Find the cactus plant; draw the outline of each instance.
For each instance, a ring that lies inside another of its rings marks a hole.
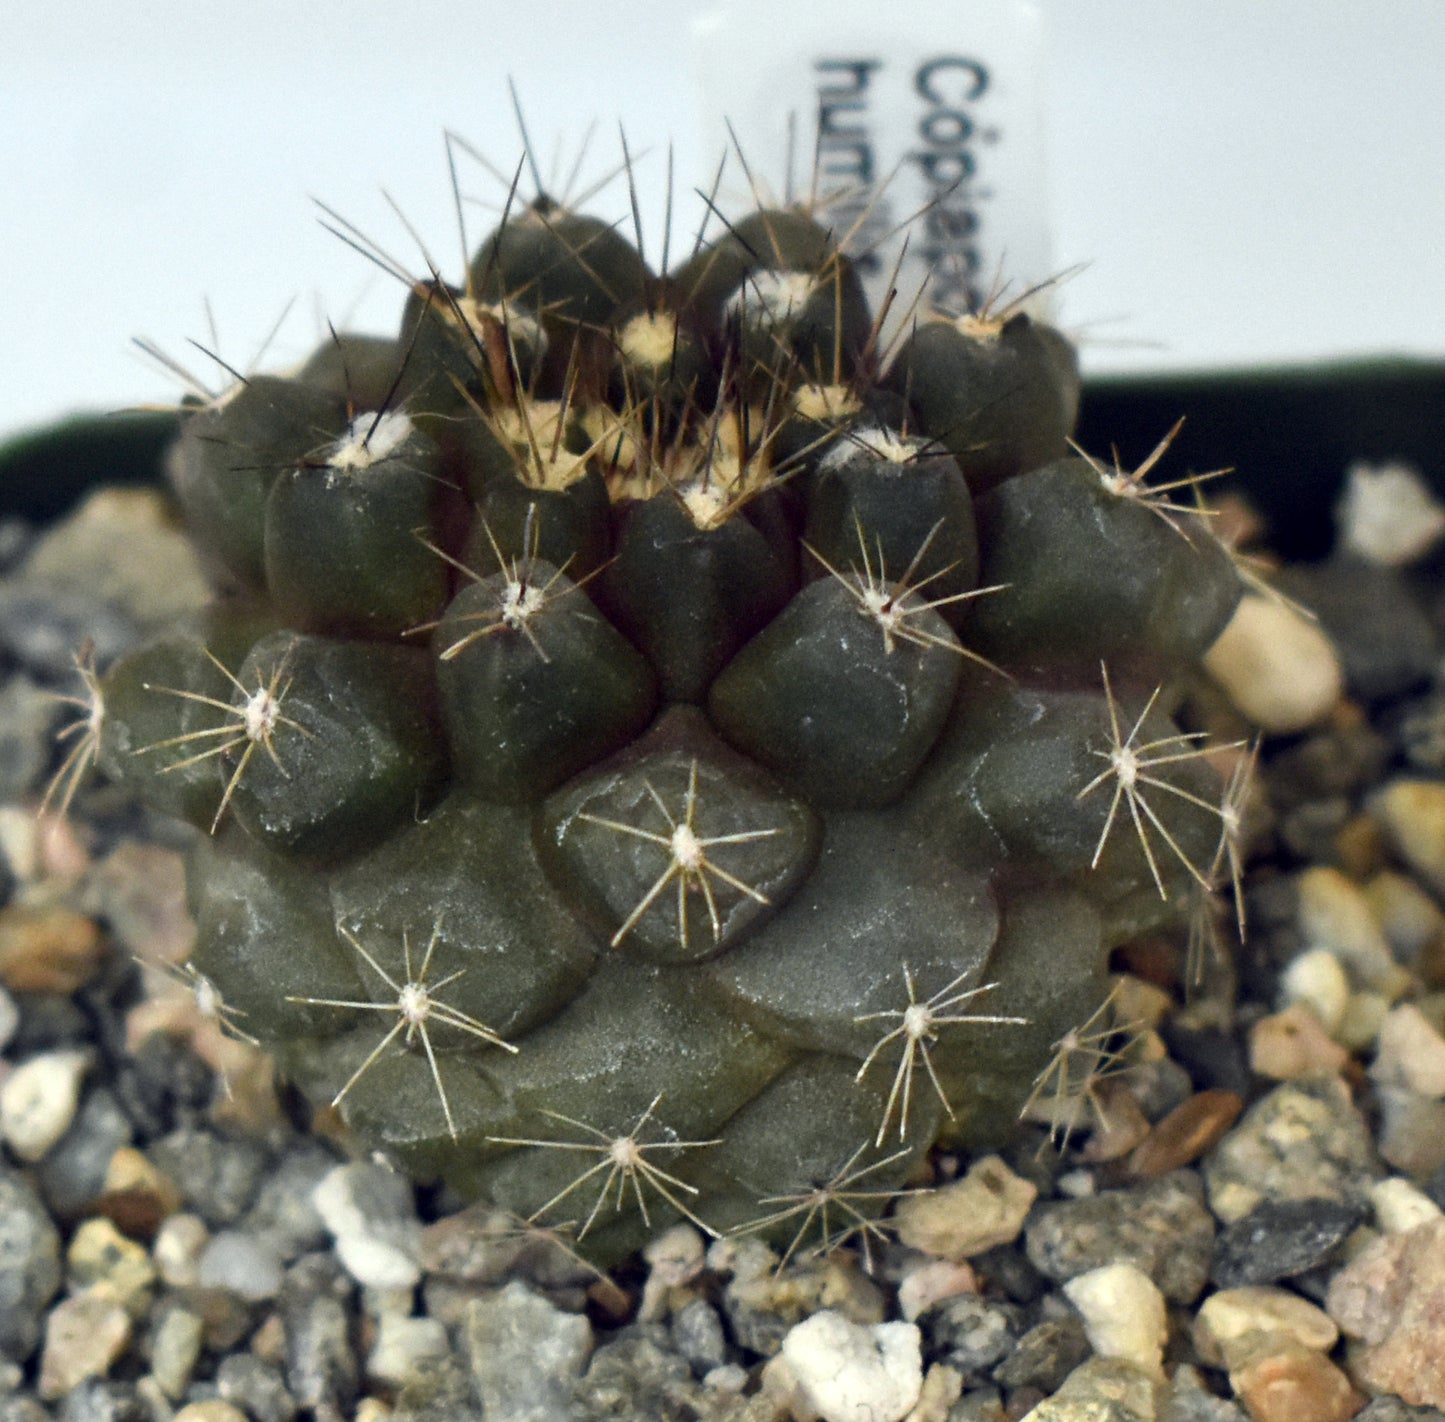
[[[169,460],[173,489],[217,584],[216,605],[93,678],[76,775],[90,762],[203,831],[188,868],[199,935],[190,969],[317,1103],[336,1102],[359,1137],[411,1171],[537,1219],[576,1219],[597,1257],[617,1257],[661,1218],[681,1215],[712,1231],[757,1229],[796,1250],[799,1219],[831,1243],[830,1200],[859,1233],[940,1138],[972,1148],[1007,1140],[1069,1034],[1097,1043],[1113,947],[1182,916],[1195,888],[1214,888],[1236,827],[1200,737],[1171,721],[1183,682],[1228,619],[1241,590],[1232,563],[1170,482],[1124,471],[1069,449],[1078,367],[1066,338],[1023,311],[931,312],[890,348],[823,209],[760,207],[660,276],[614,228],[540,195],[487,236],[458,289],[433,272],[413,280],[395,340],[336,337],[291,377],[253,376],[188,412]]]

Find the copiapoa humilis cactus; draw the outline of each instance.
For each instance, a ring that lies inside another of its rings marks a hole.
[[[617,1257],[667,1217],[793,1242],[860,1234],[940,1139],[973,1149],[1005,1141],[1044,1091],[1069,1086],[1060,1043],[1114,1066],[1107,1027],[1110,951],[1185,914],[1237,866],[1237,798],[1170,711],[1241,595],[1239,574],[1199,513],[1189,476],[1154,478],[1169,439],[1134,472],[1070,448],[1079,377],[1070,343],[1018,303],[910,313],[888,339],[825,203],[760,205],[659,274],[614,226],[515,186],[500,226],[479,245],[460,284],[406,270],[333,213],[335,229],[405,284],[405,309],[394,339],[335,336],[291,376],[250,375],[190,407],[169,461],[172,487],[218,589],[214,607],[85,679],[87,693],[62,782],[67,794],[91,764],[202,830],[187,879],[200,934],[189,970],[317,1103],[337,1103],[357,1136],[413,1172],[545,1223],[575,1222],[597,1258]]]

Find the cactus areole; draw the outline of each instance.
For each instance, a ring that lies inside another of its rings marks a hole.
[[[1112,948],[1184,917],[1233,856],[1218,774],[1168,712],[1239,599],[1240,580],[1182,479],[1123,470],[1071,450],[1078,366],[1066,338],[1022,309],[924,310],[885,336],[823,205],[755,210],[659,275],[614,227],[539,196],[485,238],[461,284],[411,277],[395,339],[336,336],[290,377],[255,375],[189,410],[168,464],[172,486],[217,587],[212,609],[123,658],[98,682],[89,758],[155,805],[201,828],[188,879],[199,934],[190,970],[315,1102],[337,1104],[359,1139],[414,1173],[550,1225],[574,1221],[595,1258],[616,1258],[669,1218],[783,1237],[795,1220],[775,1205],[861,1180],[853,1199],[883,1202],[940,1139],[974,1149],[1007,1140],[1060,1039],[1099,1018]]]

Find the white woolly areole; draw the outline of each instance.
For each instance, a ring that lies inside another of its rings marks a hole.
[[[672,360],[677,343],[678,331],[676,317],[666,312],[645,312],[630,319],[619,333],[619,344],[624,356],[634,364],[645,367],[662,367]]]
[[[1377,466],[1357,462],[1348,469],[1345,491],[1335,511],[1343,547],[1368,561],[1383,566],[1403,566],[1422,556],[1445,531],[1445,510],[1433,497],[1416,469],[1400,462]]]
[[[820,469],[833,471],[846,465],[864,451],[888,462],[902,465],[914,460],[926,446],[925,440],[905,436],[880,426],[872,426],[853,431],[848,436],[837,439],[826,451],[820,461]]]
[[[749,276],[727,302],[727,311],[755,324],[764,321],[771,323],[783,322],[808,301],[816,288],[816,274],[810,272],[761,270]]]
[[[334,446],[326,462],[330,469],[349,472],[359,471],[392,456],[412,433],[413,425],[409,417],[400,411],[387,411],[378,417],[374,411],[355,416],[346,434]]]

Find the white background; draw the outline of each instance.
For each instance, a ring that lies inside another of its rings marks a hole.
[[[176,382],[143,363],[129,339],[144,334],[204,372],[186,337],[208,341],[204,299],[213,305],[223,355],[244,366],[287,301],[296,298],[273,360],[303,352],[323,329],[320,312],[382,330],[395,321],[400,292],[320,229],[311,197],[322,197],[412,263],[416,252],[379,194],[384,187],[419,227],[449,276],[461,267],[440,133],[454,127],[511,169],[520,152],[504,86],[514,75],[539,150],[563,137],[572,153],[592,117],[601,120],[592,172],[616,151],[620,117],[654,190],[672,137],[682,191],[706,182],[717,155],[702,151],[689,24],[707,0],[523,0],[505,5],[441,0],[226,0],[7,0],[0,65],[0,435],[74,409],[174,399]],[[1062,321],[1083,331],[1091,369],[1194,367],[1389,352],[1445,355],[1445,101],[1445,2],[1436,0],[1213,0],[1040,0],[1048,37],[1043,79],[1053,248],[1059,266],[1090,263],[1066,291]],[[503,191],[472,164],[463,172],[468,193],[500,203]],[[475,205],[468,216],[474,246],[493,218]],[[972,5],[958,0],[961,31]]]

